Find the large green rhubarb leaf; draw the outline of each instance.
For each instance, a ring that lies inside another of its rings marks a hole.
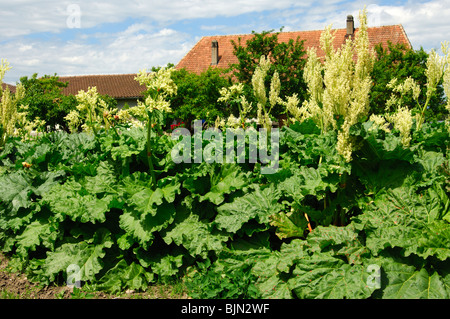
[[[43,246],[48,248],[52,248],[57,236],[60,235],[56,225],[48,220],[38,219],[28,224],[20,235],[16,237],[17,243],[16,243],[18,252],[25,256],[28,250],[34,251],[36,247],[42,244]]]
[[[155,191],[150,188],[146,188],[141,191],[135,194],[130,198],[129,203],[134,205],[138,211],[145,214],[149,213],[153,215],[156,214],[156,210],[157,206],[162,204],[164,195],[161,189],[157,188]]]
[[[88,193],[81,184],[72,180],[70,180],[62,185],[57,185],[51,189],[51,191],[43,196],[44,202],[48,204],[53,212],[62,220],[67,216],[74,220],[78,220],[82,222],[104,222],[106,219],[105,213],[110,210],[110,204],[114,198],[111,194],[100,198],[95,194]]]
[[[351,130],[351,134],[359,135],[364,141],[357,152],[355,152],[355,157],[358,157],[362,159],[368,159],[373,162],[392,159],[396,160],[412,162],[414,157],[414,151],[419,146],[415,145],[410,147],[404,147],[401,137],[393,134],[386,134],[370,121],[368,121],[360,125],[353,126]]]
[[[364,245],[362,243],[357,230],[351,224],[344,227],[329,226],[325,227],[321,226],[315,228],[308,236],[306,245],[312,253],[321,252],[331,252],[337,256],[345,257],[349,264],[361,264],[364,256],[369,256],[369,249]]]
[[[208,200],[214,204],[217,205],[221,204],[224,200],[224,196],[234,191],[242,188],[248,185],[248,181],[250,172],[244,173],[241,171],[240,166],[233,164],[225,164],[220,166],[220,171],[216,174],[211,175],[211,187],[210,191],[203,196],[200,196],[200,201]]]
[[[176,211],[173,204],[165,203],[150,212],[143,213],[137,210],[131,209],[126,209],[120,217],[119,225],[123,229],[137,241],[144,249],[151,245],[156,233],[168,227],[174,220]]]
[[[283,193],[291,197],[298,203],[302,201],[306,195],[312,195],[316,196],[328,190],[332,192],[336,191],[338,182],[336,181],[332,183],[324,180],[327,177],[328,173],[325,169],[321,168],[317,169],[310,167],[302,167],[294,170],[294,175],[288,178],[277,186]]]
[[[174,249],[170,249],[170,252],[163,252],[159,250],[153,250],[145,251],[142,249],[135,249],[135,253],[141,265],[146,268],[151,268],[153,274],[157,274],[161,278],[166,278],[178,274],[183,264],[183,258],[186,252],[181,248]]]
[[[434,256],[443,261],[450,258],[450,225],[446,222],[435,222],[430,224],[429,224],[422,230],[417,232],[415,237],[415,241],[411,243],[411,246],[405,248],[405,257],[412,253],[422,257],[422,258],[426,258],[429,256]]]
[[[286,213],[284,212],[280,212],[271,216],[271,225],[277,227],[276,235],[281,239],[285,238],[298,237],[303,237],[305,229],[306,229],[308,222],[304,216],[298,211]]]
[[[136,208],[139,212],[144,213],[156,214],[157,207],[162,204],[164,199],[169,203],[174,202],[176,195],[180,193],[180,184],[176,178],[169,178],[158,181],[158,187],[155,189],[150,188],[148,183],[150,179],[149,175],[136,173],[124,180],[124,187],[122,188],[126,195],[129,198],[127,202]]]
[[[28,176],[24,173],[19,171],[11,174],[0,176],[0,203],[2,202],[9,207],[9,211],[15,213],[21,208],[29,208],[32,204],[29,197],[33,190],[32,182]]]
[[[173,203],[175,200],[177,194],[180,194],[181,190],[180,191],[181,184],[177,178],[172,177],[168,177],[158,181],[158,188],[162,191],[164,199],[169,203]]]
[[[257,185],[254,191],[243,196],[235,198],[233,202],[223,204],[217,208],[218,212],[215,222],[220,229],[224,229],[230,233],[234,233],[241,229],[244,224],[253,219],[255,219],[260,223],[264,224],[270,222],[270,216],[279,212],[285,207],[278,202],[280,194],[272,184],[271,187],[261,189]]]
[[[224,165],[210,164],[204,162],[197,166],[191,171],[187,171],[183,187],[189,190],[194,197],[198,197],[200,201],[209,201],[216,205],[220,204],[224,201],[225,195],[248,186],[248,181],[251,174],[250,172],[243,172],[240,166],[235,164],[222,164]]]
[[[146,149],[146,145],[147,141],[145,131],[140,128],[132,128],[128,130],[122,130],[118,140],[113,134],[105,135],[101,137],[102,144],[101,142],[102,151],[111,153],[111,157],[115,160],[128,158],[134,155],[138,155]]]
[[[261,294],[262,298],[269,299],[291,299],[293,296],[290,288],[285,278],[280,277],[281,271],[277,268],[283,258],[282,254],[278,252],[274,252],[268,256],[263,254],[255,259],[255,264],[252,269],[252,273],[258,277],[258,279],[255,284]]]
[[[293,272],[293,276],[289,279],[288,283],[298,297],[304,299],[364,299],[370,297],[374,290],[367,285],[369,273],[366,268],[361,265],[350,265],[337,258],[330,257],[325,254],[319,254],[310,258],[306,258],[297,263]]]
[[[39,276],[43,279],[47,279],[49,282],[53,282],[59,273],[67,274],[67,270],[70,265],[74,265],[78,271],[79,279],[83,281],[89,281],[93,280],[95,275],[99,273],[103,268],[103,263],[102,259],[105,255],[104,249],[109,248],[113,245],[109,231],[105,229],[99,229],[92,240],[88,241],[83,241],[76,243],[65,243],[53,251],[47,253],[47,257],[44,261],[41,269],[37,271]]]
[[[108,270],[104,276],[99,280],[96,286],[97,289],[107,291],[111,293],[118,293],[127,289],[136,290],[144,290],[148,287],[149,283],[153,281],[154,277],[152,273],[147,272],[141,265],[133,262],[129,265],[127,263],[125,259],[122,259],[112,268]]]
[[[364,229],[366,236],[366,246],[376,255],[387,247],[401,247],[405,257],[413,253],[425,258],[431,255],[435,256],[442,260],[448,259],[449,253],[448,247],[450,238],[449,233],[450,225],[446,222],[439,219],[446,204],[441,201],[435,192],[425,192],[420,196],[414,193],[411,189],[401,188],[397,188],[377,197],[364,213],[354,219],[355,225],[358,229]]]
[[[105,193],[114,194],[118,191],[115,187],[117,180],[114,172],[112,168],[105,162],[100,162],[96,170],[96,176],[86,176],[83,182],[83,184],[88,192],[98,194]]]
[[[445,278],[442,278],[437,272],[433,271],[430,273],[424,268],[418,270],[413,266],[404,263],[396,262],[391,259],[380,260],[383,277],[382,275],[382,298],[387,299],[448,299],[450,294],[449,288]]]
[[[106,219],[106,213],[110,210],[117,195],[116,183],[116,179],[111,167],[105,162],[100,162],[96,170],[96,176],[86,176],[78,180],[74,176],[63,184],[57,184],[46,193],[43,194],[43,202],[48,204],[53,212],[58,215],[60,219],[64,219],[66,215],[73,220],[78,220],[82,222],[104,222]]]
[[[185,247],[193,257],[200,256],[206,258],[209,251],[219,251],[223,248],[224,244],[229,238],[228,236],[221,234],[217,231],[213,231],[210,224],[200,221],[198,215],[188,212],[180,211],[173,225],[166,232],[162,234],[164,241],[168,244],[174,243],[177,245]]]

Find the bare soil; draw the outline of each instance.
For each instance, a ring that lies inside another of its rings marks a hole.
[[[126,291],[125,293],[118,295],[112,295],[101,292],[85,292],[81,289],[78,293],[74,293],[73,289],[66,286],[41,286],[28,280],[24,274],[11,272],[8,268],[8,259],[0,252],[0,299],[76,299],[80,298],[97,299],[190,299],[185,291],[179,292],[169,285],[156,285],[151,287],[145,292]]]

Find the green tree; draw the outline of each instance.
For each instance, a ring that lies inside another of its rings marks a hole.
[[[174,120],[183,121],[189,129],[192,121],[197,120],[205,120],[208,125],[213,125],[217,117],[228,117],[233,111],[237,113],[237,110],[230,109],[226,104],[218,101],[220,94],[219,92],[222,87],[227,87],[231,85],[231,81],[225,76],[223,70],[215,68],[210,68],[199,75],[183,69],[173,72],[172,77],[178,88],[177,95],[169,98],[173,112],[168,115],[169,124]]]
[[[63,88],[68,86],[68,82],[61,82],[56,74],[52,76],[48,75],[39,78],[36,72],[30,79],[26,76],[20,78],[20,83],[24,86],[25,92],[25,97],[19,102],[24,105],[28,105],[28,111],[27,118],[31,121],[38,117],[46,122],[46,125],[54,129],[56,125],[58,125],[67,131],[67,123],[64,117],[71,112],[70,111],[75,109],[78,104],[74,95],[64,95],[62,92]],[[107,104],[111,108],[117,107],[117,101],[113,98],[106,95],[100,96]]]
[[[408,48],[403,44],[392,44],[390,41],[387,48],[383,48],[380,43],[375,47],[376,55],[376,61],[372,72],[373,86],[370,95],[370,103],[371,113],[380,114],[385,114],[386,103],[392,94],[392,90],[386,86],[393,78],[397,78],[399,83],[410,77],[415,80],[421,89],[419,97],[419,105],[425,105],[427,86],[426,88],[427,78],[425,73],[428,54],[422,47],[418,50],[413,50],[412,48]],[[445,108],[444,103],[445,99],[442,85],[438,85],[436,92],[430,101],[428,109],[425,115],[427,119],[436,118],[441,119],[445,113]],[[404,96],[404,104],[413,110],[413,114],[421,111],[414,100],[411,93]]]
[[[278,37],[283,28],[281,27],[280,32],[264,31],[260,33],[252,32],[254,36],[243,44],[240,37],[237,42],[232,40],[235,55],[238,59],[238,63],[232,65],[230,69],[237,80],[245,85],[244,91],[247,97],[251,100],[252,85],[251,83],[253,75],[262,55],[270,58],[271,66],[267,74],[266,80],[267,88],[270,84],[270,80],[273,76],[274,72],[278,72],[281,85],[280,97],[283,98],[297,94],[300,100],[306,99],[307,95],[307,87],[303,77],[303,71],[306,61],[306,51],[304,48],[304,41],[298,37],[295,41],[291,39],[287,42],[280,42]],[[284,107],[279,106],[274,108],[272,114],[277,117],[284,112]]]
[[[66,128],[66,123],[64,118],[76,105],[76,100],[74,96],[65,96],[62,92],[63,88],[67,86],[67,83],[60,82],[56,74],[52,76],[48,75],[38,78],[36,72],[30,79],[26,76],[20,78],[20,83],[25,87],[25,97],[19,102],[28,106],[28,119],[32,120],[37,117],[45,121],[47,125],[53,128],[58,124],[64,128]]]

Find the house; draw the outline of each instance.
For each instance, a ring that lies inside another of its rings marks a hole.
[[[211,66],[221,68],[226,68],[235,63],[238,63],[238,59],[233,53],[233,46],[231,42],[233,40],[237,43],[241,38],[241,44],[245,45],[246,41],[252,38],[253,34],[238,35],[206,36],[200,39],[196,45],[184,56],[176,66],[177,69],[185,68],[187,70],[199,74],[206,70]],[[368,27],[368,34],[371,48],[375,47],[375,45],[381,43],[384,48],[387,48],[388,42],[405,44],[407,48],[413,48],[402,25],[389,25],[391,26]],[[305,40],[303,48],[308,49],[312,47],[316,47],[318,56],[323,56],[323,52],[320,48],[320,36],[324,30],[317,30],[313,31],[280,32],[277,39],[281,42],[287,42],[291,39],[295,41],[296,39]],[[354,27],[354,21],[353,16],[348,15],[346,29],[336,29],[334,44],[335,49],[339,48],[345,42],[348,37],[357,35],[359,29]]]
[[[137,100],[143,97],[143,93],[146,89],[145,85],[141,85],[134,79],[137,74],[113,74],[111,75],[90,75],[68,76],[59,76],[59,81],[64,82],[68,82],[68,86],[63,89],[62,93],[66,95],[76,95],[81,90],[87,91],[89,87],[97,87],[98,94],[107,95],[117,100],[117,104],[118,108],[122,108],[126,103],[131,107],[137,105]]]

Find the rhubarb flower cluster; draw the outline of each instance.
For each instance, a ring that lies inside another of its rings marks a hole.
[[[425,112],[431,99],[432,95],[436,92],[436,88],[444,77],[444,81],[445,83],[445,77],[446,69],[448,69],[448,65],[450,58],[450,53],[448,47],[448,42],[444,42],[440,45],[445,56],[439,56],[436,51],[432,49],[428,57],[426,64],[426,69],[425,73],[427,78],[427,84],[426,101],[423,106],[422,111],[418,119],[417,124],[417,129],[420,129],[425,120]],[[450,91],[447,83],[447,90],[446,88],[446,84],[444,83],[444,91],[448,96],[447,92]]]
[[[380,115],[372,114],[368,120],[373,122],[375,126],[373,127],[376,127],[388,133],[389,131],[390,133],[389,124],[384,117]],[[372,130],[373,128],[369,129]]]
[[[240,101],[243,95],[244,86],[242,83],[238,83],[228,87],[224,87],[219,90],[220,96],[218,100],[218,102],[225,102]]]
[[[241,83],[237,83],[229,87],[225,87],[221,88],[219,92],[221,96],[218,98],[218,102],[227,102],[236,103],[239,109],[240,126],[245,126],[245,120],[248,114],[249,114],[253,107],[251,102],[249,103],[246,98],[243,92],[245,86]]]
[[[272,109],[280,100],[279,96],[281,89],[281,84],[278,73],[279,72],[275,71],[272,77],[270,85],[269,98],[267,96],[265,82],[266,77],[271,65],[270,59],[264,56],[261,56],[259,64],[256,68],[252,77],[252,82],[253,92],[256,98],[257,102],[257,115],[258,123],[269,131],[270,131],[272,124],[271,120],[270,115]]]
[[[386,115],[386,119],[394,125],[394,128],[398,130],[402,139],[403,146],[407,147],[410,145],[411,137],[411,130],[413,122],[413,117],[411,113],[411,110],[406,107],[401,106],[396,113],[390,115]]]
[[[113,114],[116,110],[109,109],[107,104],[101,97],[98,92],[96,87],[89,87],[87,91],[81,90],[78,93],[75,97],[77,102],[76,110],[72,110],[65,118],[69,126],[69,129],[73,132],[77,131],[80,125],[83,131],[96,133],[101,127],[108,129],[110,125],[105,114]]]
[[[398,83],[398,79],[394,78],[388,83],[387,87],[391,89],[394,92],[389,99],[386,104],[386,111],[388,111],[392,106],[396,106],[401,107],[403,104],[403,97],[410,92],[412,93],[412,96],[418,105],[419,103],[419,96],[421,91],[420,87],[413,78],[409,77],[402,83]]]
[[[442,50],[445,56],[445,68],[443,78],[443,86],[444,92],[447,97],[447,101],[446,108],[450,113],[450,54],[449,43],[446,41],[441,44],[441,46]],[[446,123],[449,130],[450,130],[450,117],[448,117]]]
[[[172,68],[161,68],[157,71],[151,72],[147,72],[147,69],[140,70],[135,78],[141,85],[146,85],[147,89],[156,91],[160,95],[164,96],[164,97],[176,95],[177,93],[177,86],[171,77],[174,69]]]
[[[370,73],[373,67],[374,59],[374,54],[369,48],[369,42],[367,28],[367,13],[365,8],[359,15],[360,27],[354,39],[350,38],[339,48],[335,50],[333,45],[334,35],[331,31],[331,26],[327,27],[321,35],[321,47],[325,55],[323,63],[318,57],[314,49],[308,50],[308,60],[303,74],[308,87],[309,99],[303,103],[302,110],[296,112],[304,117],[309,115],[324,132],[331,129],[338,130],[338,140],[337,149],[346,161],[350,161],[353,148],[353,143],[349,133],[350,127],[366,117],[369,111],[369,94],[372,84]]]
[[[1,86],[6,72],[12,68],[6,60],[2,59],[0,62],[0,149],[6,142],[8,136],[20,136],[23,140],[31,137],[30,133],[40,127],[44,126],[45,122],[37,118],[32,121],[27,120],[27,113],[28,105],[20,105],[20,101],[25,95],[25,88],[20,84],[16,86],[16,91],[13,95],[7,87],[4,91]]]
[[[143,121],[147,121],[150,115],[155,111],[166,113],[172,112],[169,101],[166,99],[170,96],[177,94],[177,86],[171,77],[174,68],[161,68],[157,71],[151,72],[148,73],[145,69],[140,71],[135,78],[141,85],[145,85],[148,90],[148,94],[144,101],[138,101],[137,106],[133,107],[128,110],[129,114]]]

